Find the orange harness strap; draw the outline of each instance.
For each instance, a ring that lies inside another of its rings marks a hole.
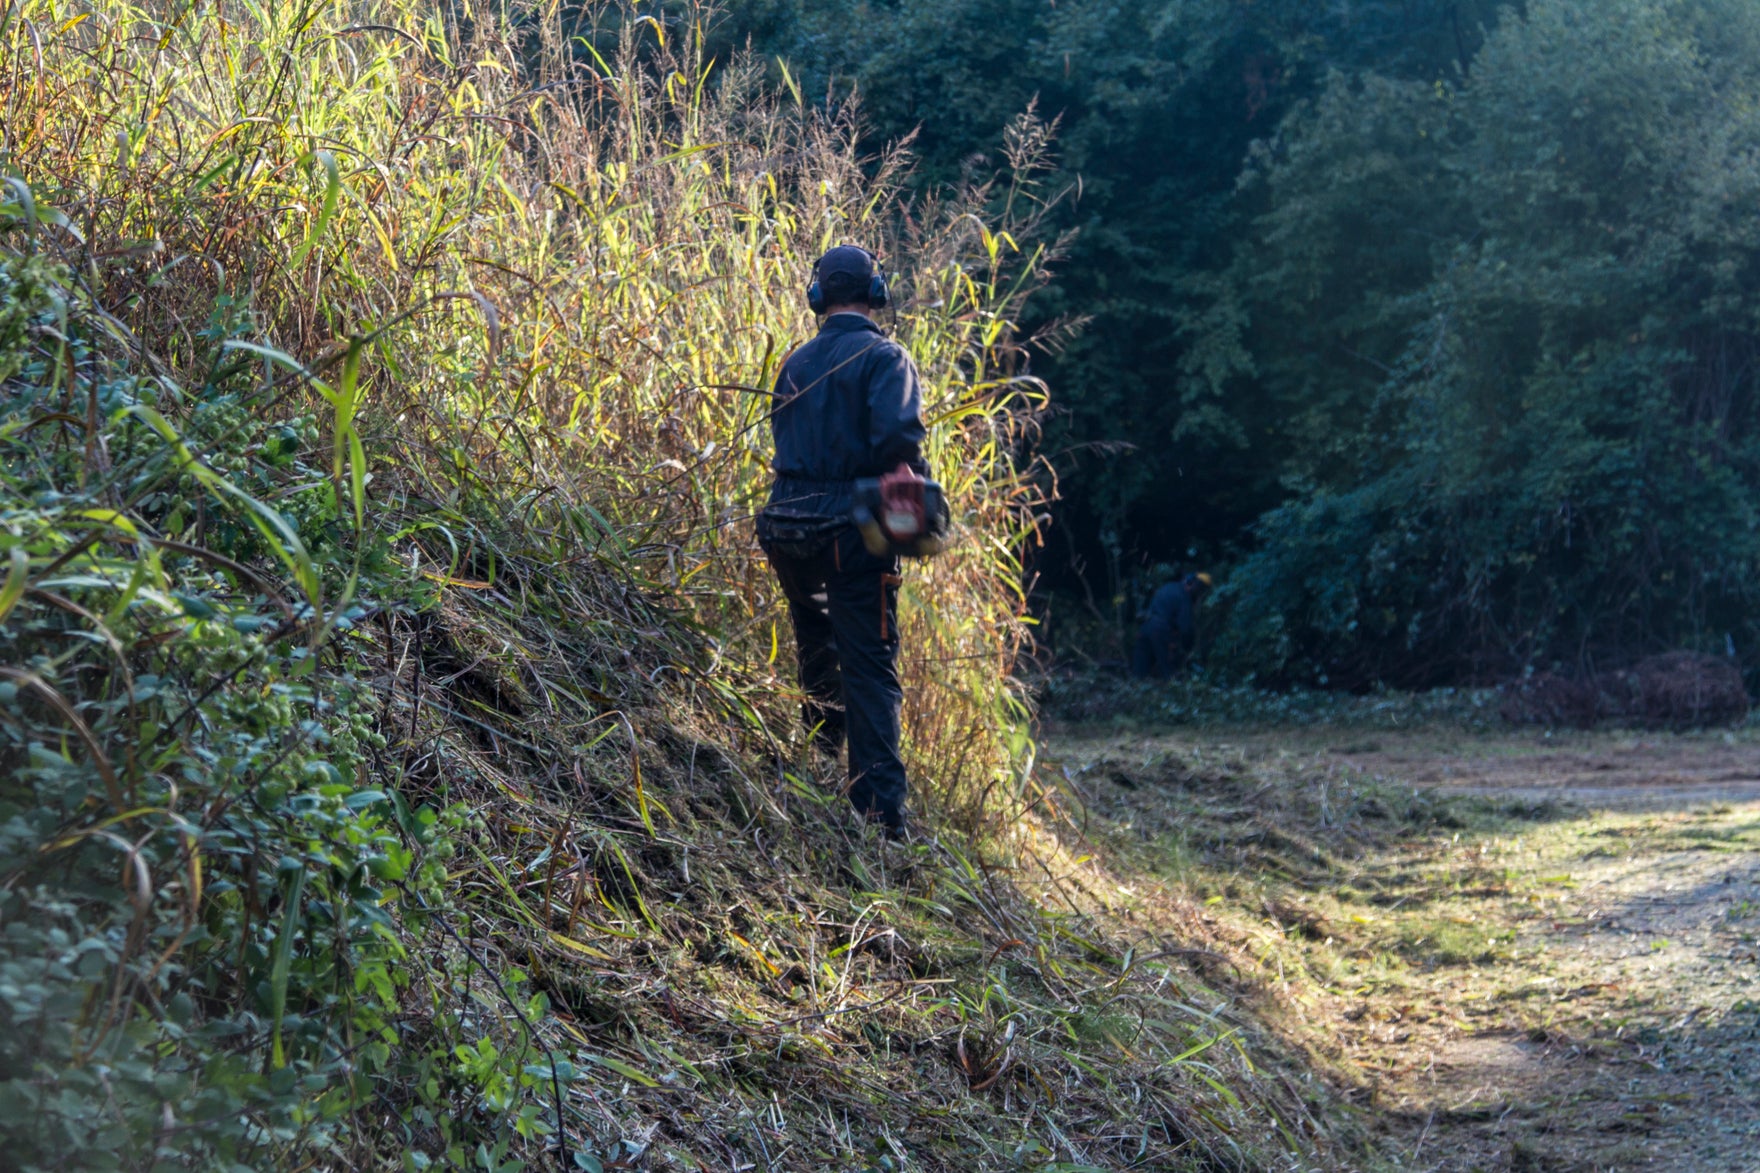
[[[899,588],[902,584],[903,580],[901,575],[889,573],[882,576],[882,582],[883,588],[880,599],[880,619],[881,639],[890,639],[886,588]]]

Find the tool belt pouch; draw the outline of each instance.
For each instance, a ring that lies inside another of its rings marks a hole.
[[[877,557],[923,558],[939,554],[950,545],[951,515],[943,490],[936,481],[922,480],[923,508],[921,528],[913,533],[890,528],[878,478],[865,478],[854,482],[854,506],[851,517],[868,551]],[[911,517],[907,520],[914,526],[916,519]]]
[[[837,531],[847,523],[839,519],[829,519],[822,516],[797,513],[788,509],[772,506],[759,513],[755,521],[756,535],[761,546],[766,552],[797,560],[812,558],[825,550],[835,537]]]

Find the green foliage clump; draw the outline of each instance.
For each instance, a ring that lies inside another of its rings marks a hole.
[[[239,488],[213,493],[221,467],[245,468],[275,437],[236,405],[229,379],[202,389],[187,406],[188,432],[165,434],[177,386],[114,361],[102,320],[60,270],[13,254],[0,261],[0,370],[7,372],[0,422],[0,540],[10,570],[0,600],[0,892],[0,1102],[11,1167],[27,1170],[148,1167],[245,1168],[297,1137],[322,1146],[333,1121],[368,1098],[373,1080],[391,1067],[405,948],[393,925],[406,899],[435,891],[442,856],[433,810],[414,813],[359,783],[378,738],[347,661],[321,667],[326,630],[361,618],[359,604],[326,613],[287,598],[242,564],[257,559],[254,503]],[[335,544],[304,545],[306,558],[337,558]]]
[[[357,1129],[361,1112],[393,1103],[404,1128],[456,1164],[548,1131],[539,1096],[569,1078],[566,1062],[536,1064],[417,957],[447,947],[436,920],[452,905],[442,880],[464,812],[415,804],[370,782],[384,749],[358,625],[410,595],[383,574],[385,539],[353,528],[333,482],[303,459],[316,435],[310,416],[269,421],[255,368],[227,362],[235,324],[223,313],[203,339],[208,384],[188,390],[117,345],[112,324],[68,271],[36,256],[0,250],[0,565],[0,1072],[0,1112],[10,1169],[257,1169],[308,1154],[370,1153],[380,1140]],[[369,600],[350,596],[365,571],[388,593]]]

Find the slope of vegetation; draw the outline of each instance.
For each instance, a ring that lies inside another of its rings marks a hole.
[[[1021,123],[999,184],[896,210],[900,159],[860,160],[851,125],[768,95],[737,62],[712,86],[692,29],[620,14],[617,52],[553,9],[339,3],[172,5],[24,0],[0,15],[4,187],[0,239],[0,1142],[22,1170],[221,1168],[1250,1169],[1359,1164],[1353,1134],[1324,1117],[1329,1095],[1167,942],[1108,917],[1111,880],[1035,829],[1059,810],[1034,781],[1027,711],[1009,672],[1024,634],[1018,558],[1039,505],[1024,463],[1043,395],[1017,372],[1011,325],[1038,279],[1037,129]],[[956,499],[967,537],[952,555],[912,571],[905,593],[908,748],[928,841],[889,849],[849,822],[828,770],[794,739],[783,617],[746,525],[764,478],[765,389],[782,355],[811,329],[799,293],[811,256],[848,235],[883,242],[906,296],[893,324],[926,376],[935,471]]]

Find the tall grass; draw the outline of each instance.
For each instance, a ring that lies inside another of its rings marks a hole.
[[[1009,881],[1022,809],[1044,804],[1012,665],[1026,638],[1019,555],[1037,525],[1030,448],[1042,391],[1026,374],[1009,323],[1042,276],[1041,126],[1017,124],[1001,179],[935,203],[902,197],[903,154],[862,158],[853,121],[764,86],[756,64],[702,61],[695,28],[618,10],[386,3],[170,4],[13,0],[0,17],[4,168],[6,487],[0,638],[17,664],[0,689],[0,893],[12,943],[0,961],[0,1003],[20,1031],[0,1113],[39,1163],[518,1168],[554,1147],[586,1169],[643,1151],[676,1167],[856,1168],[878,1145],[925,1168],[1092,1159],[1241,1168],[1323,1132],[1294,1092],[1255,1083],[1237,1023],[1204,1008],[1203,980],[1135,956],[1092,912],[1104,902],[1045,871],[1058,911]],[[766,483],[768,389],[785,354],[813,330],[800,294],[815,254],[853,238],[886,256],[902,298],[890,325],[923,371],[931,426],[928,454],[965,531],[953,553],[910,570],[904,595],[907,754],[920,810],[943,838],[902,857],[874,854],[796,736],[784,615],[749,528]],[[1141,1116],[1074,1142],[1060,1130]]]
[[[331,474],[356,515],[423,514],[420,530],[407,536],[423,564],[478,581],[494,581],[489,549],[428,508],[444,502],[457,520],[483,497],[506,511],[507,529],[565,556],[602,533],[630,553],[644,580],[681,588],[700,621],[738,665],[767,658],[778,611],[747,523],[766,482],[767,397],[778,364],[813,331],[800,291],[813,256],[851,238],[870,243],[896,270],[905,298],[893,326],[923,370],[933,427],[928,457],[953,493],[969,538],[953,556],[914,576],[905,594],[912,752],[929,797],[955,801],[1009,770],[1001,725],[1014,720],[1006,679],[1022,635],[1018,551],[1035,500],[1016,465],[1040,394],[1032,382],[1011,376],[1008,317],[1035,282],[1036,252],[1020,222],[986,226],[982,214],[996,192],[920,210],[902,225],[895,180],[902,158],[863,160],[852,127],[764,91],[750,62],[717,69],[697,56],[691,28],[625,23],[610,67],[591,43],[608,41],[604,28],[565,33],[561,12],[452,12],[409,2],[242,5],[15,4],[6,22],[14,70],[6,95],[9,163],[70,228],[118,255],[83,257],[95,297],[139,338],[161,338],[167,322],[199,330],[212,305],[249,302],[240,358],[261,356],[264,378],[319,386],[334,454]],[[1030,184],[1042,143],[1024,132],[1016,142],[1011,220],[1031,219]],[[172,371],[185,372],[191,348],[172,333],[158,357]]]

